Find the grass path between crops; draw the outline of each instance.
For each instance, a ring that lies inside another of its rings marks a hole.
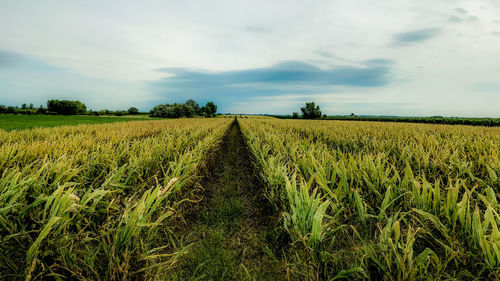
[[[275,244],[275,238],[274,227],[277,221],[274,212],[267,207],[262,188],[252,165],[250,156],[237,122],[231,126],[229,133],[225,137],[218,152],[213,160],[213,167],[209,167],[209,175],[202,180],[202,185],[204,189],[204,199],[194,207],[193,217],[186,218],[187,224],[184,229],[178,230],[175,236],[181,240],[181,245],[187,245],[192,244],[187,253],[182,256],[175,267],[167,273],[169,280],[285,280],[285,267],[276,257],[280,250]]]

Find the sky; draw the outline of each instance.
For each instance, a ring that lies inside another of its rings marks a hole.
[[[133,105],[146,112],[155,105],[195,99],[202,104],[213,100],[217,105],[220,113],[291,114],[309,101],[315,101],[325,114],[340,115],[353,113],[365,115],[500,117],[500,0],[409,0],[247,1],[199,1],[64,0],[0,0],[0,104],[18,105],[22,103],[45,104],[49,98],[82,100],[91,109],[125,109]]]

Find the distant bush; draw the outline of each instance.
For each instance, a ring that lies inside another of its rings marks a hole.
[[[47,101],[47,108],[43,107],[41,104],[39,108],[34,107],[33,103],[28,104],[24,103],[20,106],[10,106],[0,105],[0,114],[20,114],[29,115],[44,114],[67,115],[83,114],[92,116],[109,115],[121,116],[129,114],[131,115],[135,115],[140,113],[137,107],[131,107],[127,110],[119,110],[115,111],[104,109],[97,111],[91,110],[87,111],[86,105],[80,101],[60,100],[52,99]],[[181,108],[182,114],[190,117],[196,115],[195,110],[188,107]]]
[[[45,108],[44,108],[41,104],[39,108],[37,108],[37,114],[45,114],[47,113],[47,109]]]
[[[28,106],[25,104],[23,104],[20,109],[18,106],[10,106],[0,105],[0,114],[21,114],[32,115],[39,114],[39,110],[33,107],[33,105]]]
[[[10,113],[17,114],[18,107],[10,106],[8,106],[6,110],[6,113]]]
[[[195,113],[194,109],[190,106],[185,104],[181,104],[175,103],[173,104],[167,104],[155,106],[150,112],[150,117],[168,118],[191,117],[192,117],[196,114]]]
[[[134,115],[139,114],[139,110],[135,107],[131,107],[127,110],[128,114]]]
[[[35,109],[18,109],[16,113],[18,114],[31,115],[35,115],[37,114],[37,110]]]
[[[54,113],[56,114],[67,115],[82,114],[86,113],[86,105],[80,101],[76,100],[75,101],[65,100],[58,100],[52,99],[47,102],[47,108],[48,112]]]
[[[189,100],[185,103],[181,104],[177,103],[171,104],[163,104],[155,106],[150,112],[150,116],[160,118],[172,118],[189,117],[187,118],[198,116],[214,117],[217,110],[217,106],[212,102],[208,102],[207,105],[201,108],[199,106],[194,100]]]

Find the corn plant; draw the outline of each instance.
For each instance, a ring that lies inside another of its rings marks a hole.
[[[332,207],[325,209],[323,227],[326,233],[332,217],[336,218],[334,223],[352,231],[351,235],[342,238],[346,230],[330,235],[321,235],[323,247],[315,248],[316,254],[330,257],[321,259],[321,268],[330,272],[321,276],[335,276],[335,272],[361,266],[365,273],[375,279],[401,280],[465,278],[475,277],[490,279],[500,279],[500,268],[498,262],[498,231],[500,207],[498,203],[500,183],[500,128],[392,123],[261,119],[240,120],[240,126],[255,157],[257,166],[262,167],[262,178],[268,185],[269,198],[275,205],[282,206],[286,214],[285,227],[299,240],[306,236],[313,221],[313,215],[306,215],[308,210],[325,202]],[[345,250],[339,249],[336,245],[340,240]],[[308,205],[298,205],[297,202],[315,202]],[[338,263],[341,258],[350,262]],[[344,254],[351,251],[352,255]]]
[[[163,266],[171,265],[180,253],[172,249],[166,233],[162,228],[178,207],[186,198],[179,198],[180,190],[194,181],[207,152],[214,147],[231,124],[231,120],[217,119],[187,119],[183,120],[142,121],[97,125],[82,125],[8,132],[0,134],[0,278],[34,280],[54,278],[102,280],[160,279]]]

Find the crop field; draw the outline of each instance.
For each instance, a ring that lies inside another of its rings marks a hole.
[[[498,203],[500,186],[500,132],[498,128],[434,125],[396,124],[369,122],[262,120],[241,120],[242,130],[257,161],[267,186],[266,195],[282,213],[284,226],[291,239],[293,247],[288,257],[291,272],[298,279],[332,280],[338,274],[356,274],[357,278],[376,280],[498,280],[500,276],[500,207]]]
[[[179,120],[131,122],[99,125],[86,125],[26,130],[0,134],[0,259],[0,280],[35,280],[51,278],[64,278],[88,280],[122,280],[141,277],[153,278],[174,259],[176,253],[165,251],[167,235],[161,224],[170,217],[181,200],[177,200],[181,189],[192,180],[203,160],[205,152],[215,145],[228,128],[231,121],[223,119],[186,119]]]
[[[500,128],[468,126],[347,121],[295,120],[253,116],[228,115],[217,118],[201,118],[137,121],[0,132],[0,280],[342,280],[500,280]]]
[[[98,124],[118,122],[143,120],[148,117],[143,115],[127,116],[118,117],[114,116],[101,116],[97,117],[93,116],[75,115],[68,116],[60,115],[26,115],[0,114],[0,130],[12,131],[13,130],[28,129],[42,127],[55,127],[68,125],[89,124]]]

